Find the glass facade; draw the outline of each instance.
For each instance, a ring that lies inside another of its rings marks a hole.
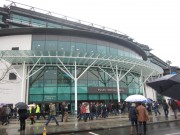
[[[80,52],[95,53],[99,53],[103,54],[107,56],[115,56],[113,57],[119,56],[128,57],[136,59],[143,59],[136,52],[118,44],[101,40],[82,37],[71,36],[53,35],[32,35],[32,50],[45,51],[50,51],[54,52],[58,50],[58,51],[73,52],[71,51]],[[75,95],[74,80],[70,78],[67,74],[62,71],[56,66],[47,66],[40,70],[30,78],[29,85],[29,103],[36,102],[56,102],[67,101],[71,103],[71,108],[73,108],[74,104]],[[116,82],[105,73],[98,68],[91,67],[78,79],[77,84],[78,97],[78,101],[85,101],[89,100],[110,102],[111,101],[117,101],[118,99],[117,93],[93,93],[88,91],[90,87],[97,88],[101,87],[106,88],[116,88],[117,86]],[[121,99],[124,100],[128,95],[135,94],[142,94],[142,91],[140,87],[140,75],[135,73],[131,73],[126,75],[120,82],[120,87],[128,90],[124,93],[120,93]],[[73,66],[66,66],[73,76],[75,71]],[[85,68],[81,67],[77,67],[77,75],[85,70]],[[110,69],[104,69],[112,76],[114,76],[114,72]],[[36,67],[32,72],[36,72],[40,67]],[[122,69],[121,75],[125,74]]]
[[[91,53],[99,53],[107,55],[116,57],[117,56],[121,56],[138,59],[142,59],[142,57],[132,50],[130,50],[130,49],[115,43],[105,41],[94,39],[77,37],[73,36],[67,36],[49,35],[34,35],[33,37],[32,46],[32,50],[50,51],[63,50],[67,52],[70,51],[75,51]]]
[[[54,28],[69,29],[74,29],[72,28],[67,26],[61,25],[60,24],[51,22],[46,20],[42,20],[38,18],[34,18],[26,16],[15,14],[14,13],[10,15],[11,22],[12,21],[16,21],[14,22],[19,23],[25,25],[36,27],[41,27],[50,28]]]
[[[30,78],[29,97],[29,102],[46,102],[51,101],[55,102],[59,101],[69,101],[73,103],[74,101],[74,81],[57,67],[51,66],[46,66],[45,68],[40,70],[34,75]],[[77,92],[78,90],[78,101],[90,100],[94,100],[98,101],[100,100],[104,100],[108,101],[117,100],[117,93],[107,94],[88,93],[88,87],[112,87],[116,88],[116,83],[115,81],[100,70],[95,68],[91,68],[81,76],[77,83],[78,87]],[[140,90],[139,81],[139,75],[137,74],[132,75],[129,75],[123,78],[123,79],[120,83],[120,87],[122,88],[126,88],[128,89],[128,93],[121,93],[121,99],[125,99],[127,96],[135,93],[142,94],[142,91]],[[68,67],[69,71],[73,74],[74,74],[74,68],[72,67]],[[81,72],[86,69],[79,68],[77,71],[77,74]],[[113,72],[111,70],[107,71],[107,72],[113,76]],[[35,72],[39,68],[41,67],[37,67],[31,72]]]

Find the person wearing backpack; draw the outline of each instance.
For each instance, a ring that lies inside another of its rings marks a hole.
[[[59,126],[59,124],[56,117],[56,109],[55,104],[51,103],[49,105],[49,116],[47,121],[45,125],[47,126],[49,122],[50,122],[52,118],[55,120],[57,126]]]
[[[134,129],[134,125],[136,127],[136,131],[138,135],[138,130],[137,117],[137,112],[135,103],[132,103],[131,107],[129,109],[129,119],[131,122],[130,135],[133,135]]]

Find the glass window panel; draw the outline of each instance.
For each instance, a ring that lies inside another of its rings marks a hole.
[[[43,87],[43,83],[44,85],[43,80],[35,80],[37,81],[34,80],[30,82],[30,86],[33,87]]]
[[[71,46],[70,42],[58,42],[58,50],[70,51]]]
[[[104,46],[97,45],[97,50],[99,53],[106,54],[106,47]]]
[[[86,44],[80,43],[76,43],[76,50],[82,52],[86,52]]]
[[[73,94],[75,93],[71,94],[71,101],[75,100],[75,95]]]
[[[79,99],[77,100],[87,100],[87,94],[78,94],[77,98]]]
[[[79,85],[77,86],[87,86],[87,79],[83,80],[78,80],[77,84]]]
[[[87,87],[78,87],[77,89],[78,93],[87,93]]]
[[[64,100],[65,101],[70,100],[70,94],[58,94],[58,100],[63,101]]]
[[[58,93],[71,93],[71,88],[69,87],[58,87]]]
[[[52,79],[57,80],[57,70],[46,70],[48,71],[44,72],[44,78],[45,80],[49,80]]]
[[[43,95],[30,95],[29,98],[30,102],[43,101]]]
[[[118,49],[112,48],[108,49],[110,50],[110,54],[114,56],[118,56]]]
[[[57,92],[57,87],[44,87],[44,94],[56,94]]]
[[[117,94],[113,94],[112,96],[113,100],[117,100],[118,99],[118,95]]]
[[[57,100],[57,96],[55,95],[44,95],[44,101],[56,101]]]
[[[88,80],[88,86],[99,86],[99,81],[97,80],[98,81],[94,80]]]
[[[127,94],[121,94],[121,99],[125,100],[127,98]]]
[[[57,49],[57,41],[46,41],[45,50],[50,51],[48,50],[52,50],[56,51]]]
[[[56,87],[57,85],[57,80],[44,80],[44,85],[45,87],[49,86],[52,87]]]
[[[32,44],[32,50],[42,50],[43,52],[44,49],[45,41],[33,41]]]
[[[87,51],[88,53],[92,53],[95,52],[93,53],[97,52],[97,46],[92,44],[87,44]]]
[[[32,18],[31,21],[32,25],[36,25],[40,27],[46,27],[46,22],[41,20],[35,19]]]
[[[30,88],[29,91],[30,94],[43,94],[43,88]]]
[[[89,94],[89,100],[99,100],[99,95],[97,94]]]
[[[129,94],[136,94],[136,90],[133,88],[134,89],[130,88],[129,89]]]
[[[109,100],[109,95],[107,94],[100,94],[100,100]]]
[[[58,24],[48,22],[47,26],[48,25],[47,27],[52,28],[62,28],[62,26]]]

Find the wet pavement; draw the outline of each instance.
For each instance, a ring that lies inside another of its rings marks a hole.
[[[30,125],[30,120],[27,120],[26,123],[26,130],[21,132],[18,132],[19,126],[19,121],[16,119],[11,119],[9,124],[5,126],[6,125],[0,125],[0,135],[38,135],[38,134],[42,135],[45,128],[47,135],[50,134],[72,134],[77,132],[90,131],[94,131],[108,129],[118,128],[130,126],[130,122],[128,119],[128,115],[126,114],[119,115],[115,116],[112,115],[107,118],[100,118],[92,120],[86,122],[82,121],[84,120],[78,121],[75,116],[69,116],[68,122],[59,122],[61,121],[61,117],[58,117],[58,120],[60,125],[58,126],[57,127],[54,120],[51,120],[51,121],[48,126],[45,126],[45,124],[46,120],[36,120],[36,122],[34,125]],[[159,116],[150,115],[150,119],[148,122],[148,124],[162,123],[174,121],[180,121],[180,112],[178,115],[178,119],[175,119],[173,115],[172,116],[172,112],[167,120],[164,116],[165,115],[157,115]]]

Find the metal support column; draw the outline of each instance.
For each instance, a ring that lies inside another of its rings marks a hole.
[[[119,79],[118,68],[116,64],[116,77],[117,81],[116,79],[117,85],[117,90],[118,98],[118,102],[120,102],[120,97],[119,84]]]
[[[144,96],[146,97],[145,90],[144,90],[143,77],[142,70],[141,70],[140,83],[141,84],[143,85],[141,86],[140,84],[140,89],[142,87],[143,95]]]
[[[75,63],[75,74],[74,78],[75,88],[75,112],[74,112],[76,116],[77,114],[77,73],[76,60]]]
[[[24,97],[23,99],[24,93],[24,89],[25,75],[25,60],[23,63],[23,69],[22,76],[22,80],[21,93],[21,102],[25,102],[23,101]]]

